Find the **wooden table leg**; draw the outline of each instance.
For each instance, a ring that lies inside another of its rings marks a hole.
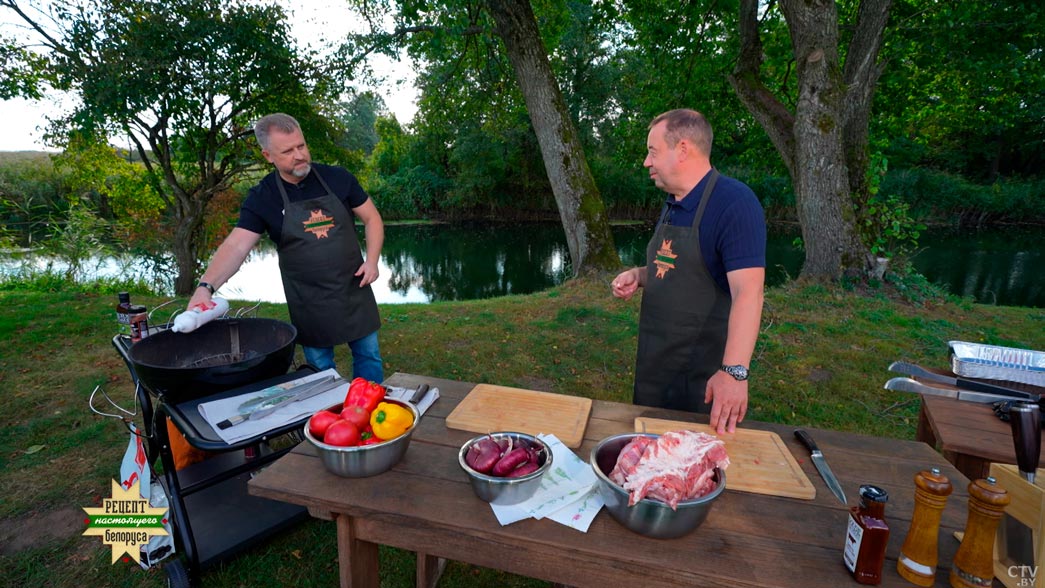
[[[418,552],[416,555],[416,588],[435,588],[445,568],[447,563],[446,559]]]
[[[347,515],[339,514],[336,518],[340,587],[345,588],[379,588],[379,557],[377,544],[360,540],[355,537],[353,518]]]
[[[927,414],[924,402],[921,401],[916,432],[916,440],[927,443],[936,450],[938,439],[937,438]]]

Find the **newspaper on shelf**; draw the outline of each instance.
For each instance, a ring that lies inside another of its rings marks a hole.
[[[218,424],[233,417],[247,415],[286,394],[287,390],[306,383],[332,376],[336,378],[340,377],[336,369],[331,368],[274,386],[237,396],[200,404],[199,412],[222,440],[231,444],[262,435],[267,431],[298,421],[319,411],[342,403],[351,383],[347,381],[318,395],[284,406],[262,418],[246,420],[225,429],[220,428]],[[438,388],[432,388],[417,406],[419,413],[423,414],[439,397]],[[388,386],[385,396],[405,401],[413,394],[414,390]]]

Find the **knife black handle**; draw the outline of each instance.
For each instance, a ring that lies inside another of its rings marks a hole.
[[[794,432],[795,437],[805,446],[808,448],[811,453],[820,451],[816,443],[810,435],[803,429],[796,429]]]
[[[1037,404],[1026,403],[1014,403],[1010,408],[1009,415],[1013,436],[1018,468],[1021,472],[1035,473],[1040,457],[1041,430],[1040,411]]]
[[[1040,396],[1036,394],[988,383],[965,379],[960,377],[955,379],[955,384],[959,389],[996,394],[1034,401],[1039,400]]]
[[[409,402],[416,405],[424,398],[428,391],[430,387],[428,384],[421,384],[416,390],[413,394],[409,400]]]

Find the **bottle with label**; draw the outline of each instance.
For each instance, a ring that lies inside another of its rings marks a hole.
[[[119,334],[125,336],[130,336],[130,318],[131,314],[130,312],[131,304],[128,292],[120,292],[118,295],[118,303],[116,307],[116,315],[118,324]]]
[[[140,305],[132,305],[130,308],[130,318],[129,316],[131,338],[132,342],[137,342],[144,338],[148,337],[148,324],[147,307]]]
[[[881,581],[882,573],[889,534],[889,528],[884,518],[884,508],[888,498],[887,491],[872,485],[860,485],[860,506],[851,507],[843,556],[845,564],[859,584],[878,585]]]

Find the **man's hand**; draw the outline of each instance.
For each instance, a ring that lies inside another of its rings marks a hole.
[[[211,306],[212,297],[208,289],[200,287],[198,287],[193,294],[186,308],[190,310],[198,307],[203,308],[210,308]]]
[[[362,276],[360,283],[361,288],[375,282],[379,275],[379,269],[376,261],[366,260],[353,275],[358,276]]]
[[[718,434],[735,432],[736,427],[745,417],[748,404],[748,381],[738,381],[728,374],[719,369],[708,381],[705,402],[713,405],[710,415],[710,426],[716,429]]]
[[[616,297],[626,300],[631,298],[635,293],[640,285],[639,273],[643,268],[632,268],[619,274],[612,282],[612,294]]]

